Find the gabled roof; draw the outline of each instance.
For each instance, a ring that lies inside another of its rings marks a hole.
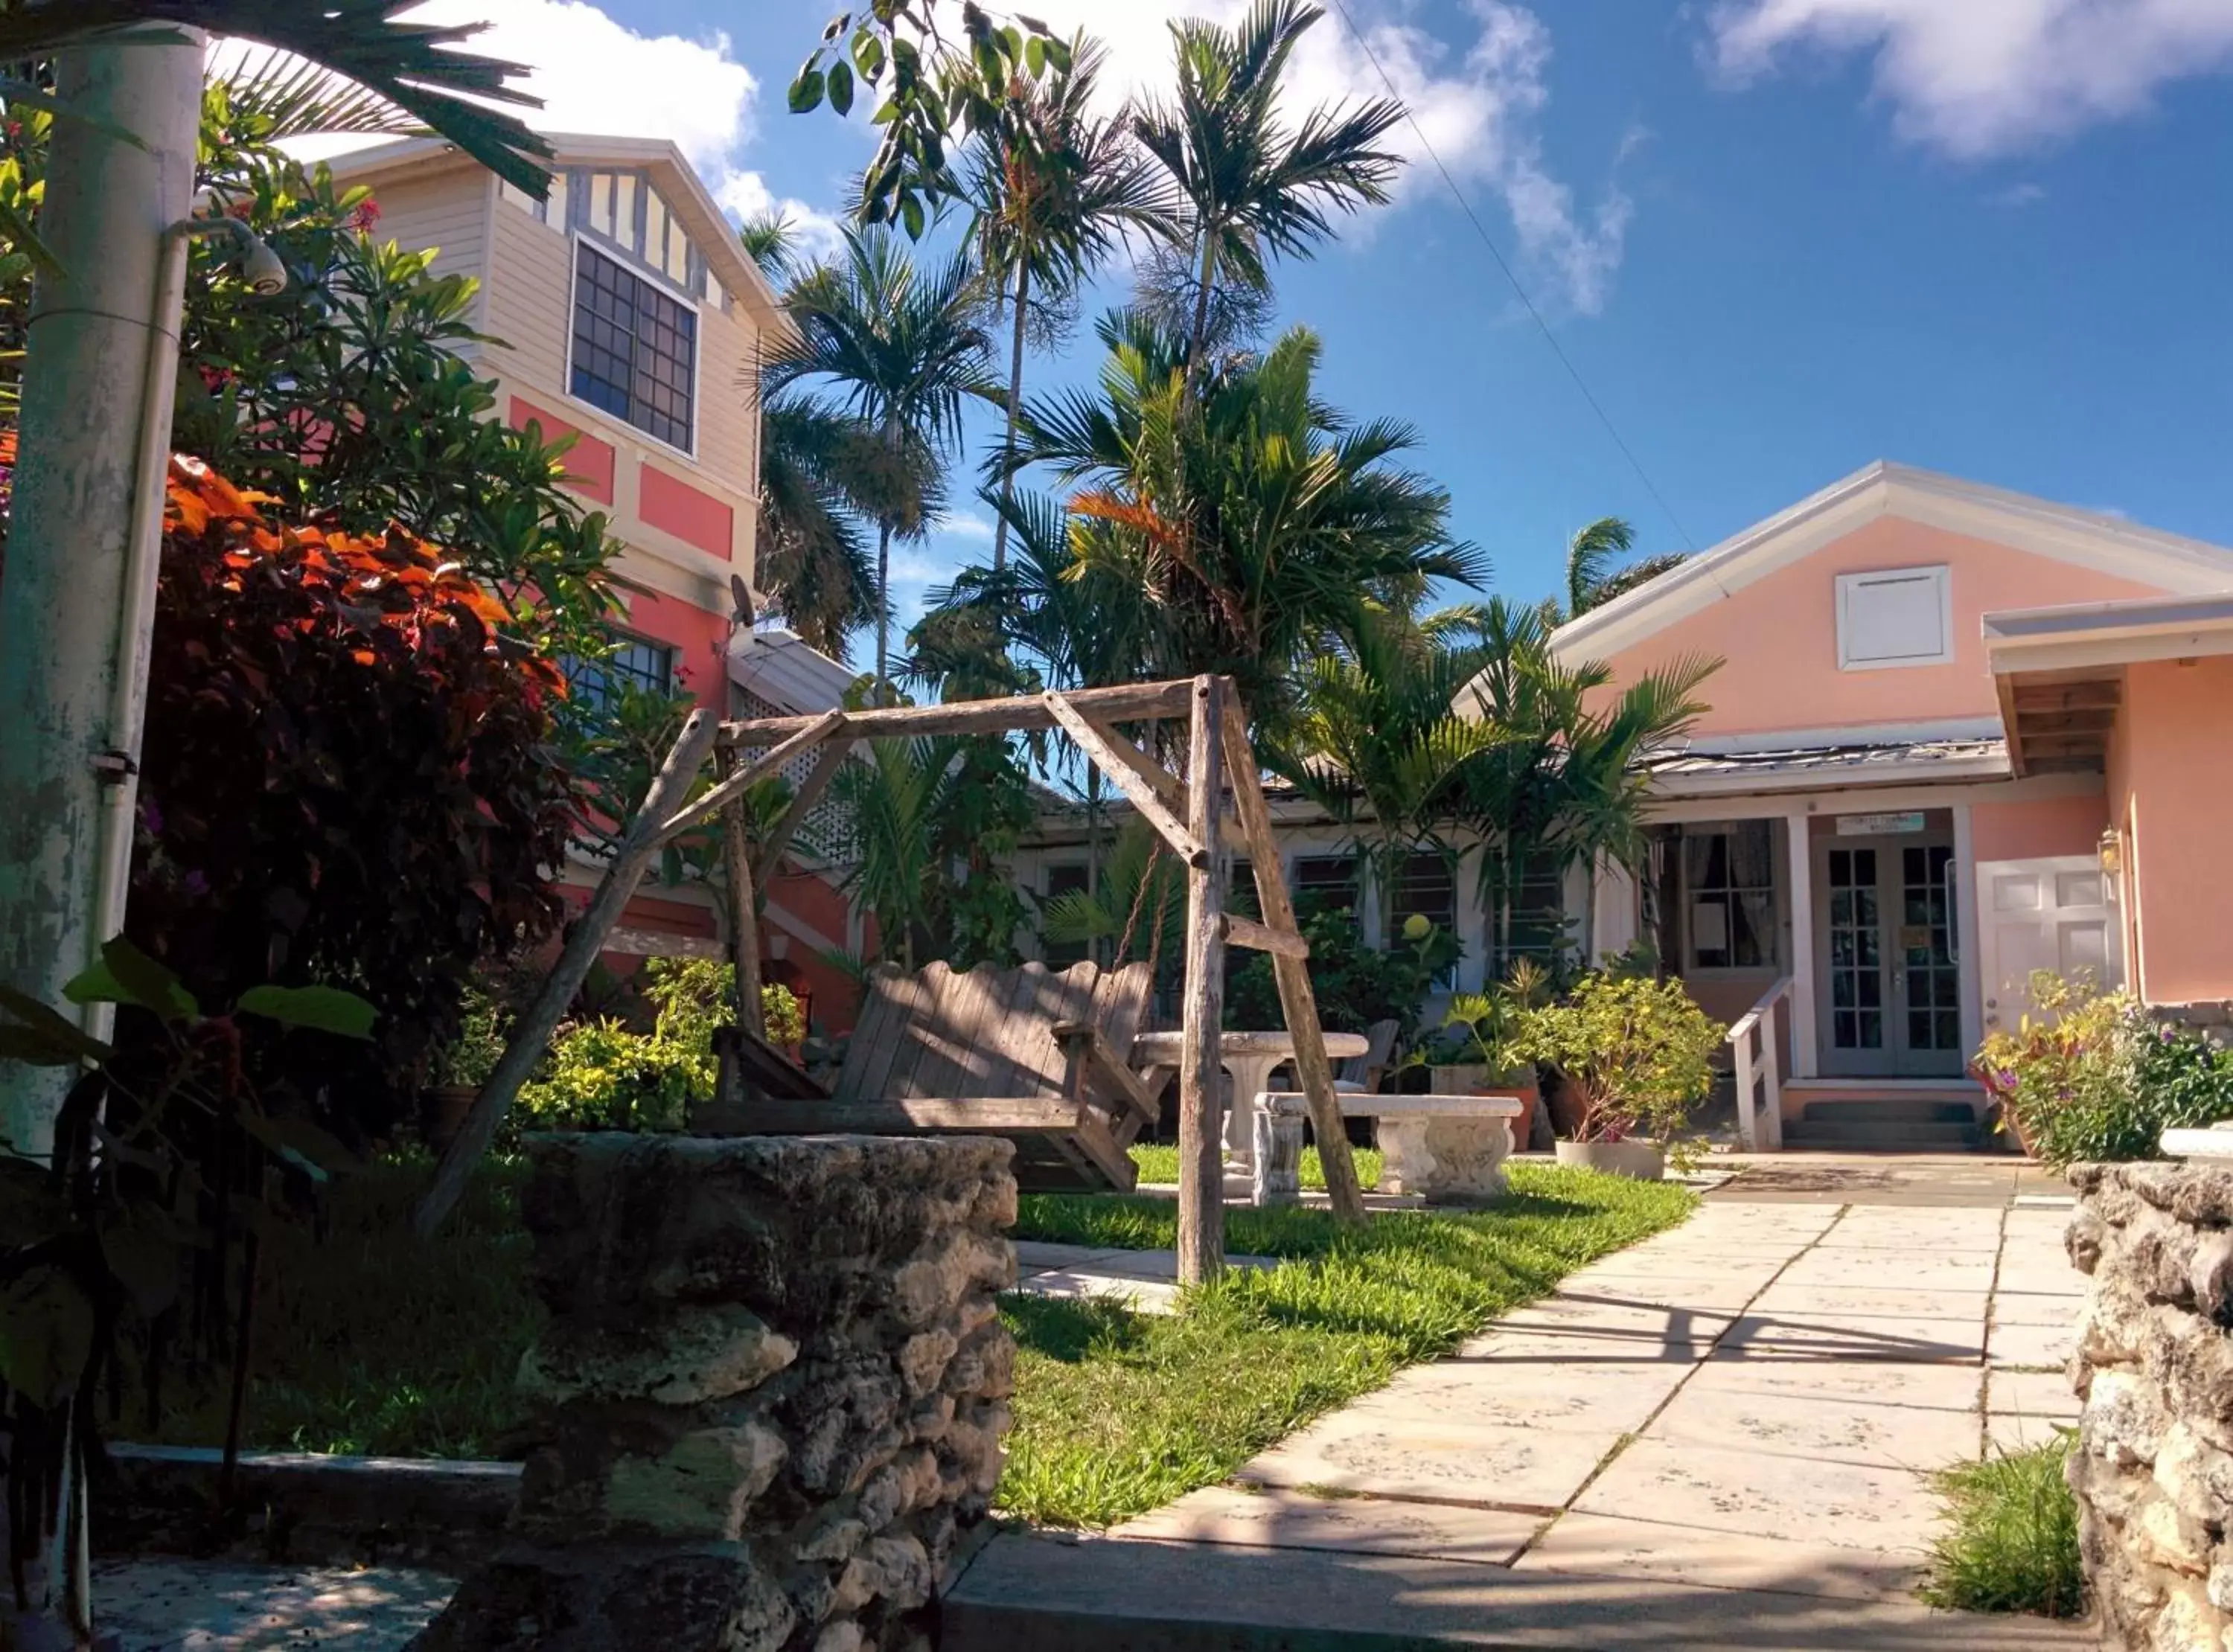
[[[1893,516],[2186,595],[2233,590],[2233,551],[2124,520],[1920,469],[1878,461],[1561,628],[1552,639],[1554,653],[1568,661],[1606,660],[1881,517]]]
[[[553,147],[556,167],[640,167],[653,176],[666,200],[719,280],[764,328],[787,329],[791,326],[778,298],[754,260],[745,251],[736,229],[677,146],[669,140],[592,134],[543,133]],[[327,162],[337,180],[363,182],[405,170],[435,170],[446,164],[478,167],[478,164],[445,139],[429,136],[406,139],[335,156]]]

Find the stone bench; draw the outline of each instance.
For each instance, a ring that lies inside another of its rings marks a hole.
[[[1374,1117],[1383,1160],[1379,1191],[1421,1196],[1432,1204],[1470,1204],[1495,1200],[1507,1190],[1503,1163],[1514,1148],[1513,1122],[1523,1112],[1523,1102],[1513,1096],[1457,1095],[1372,1095],[1343,1092],[1337,1096],[1344,1117]],[[1259,1206],[1299,1203],[1300,1159],[1306,1113],[1305,1097],[1299,1092],[1265,1092],[1256,1111],[1253,1202]]]

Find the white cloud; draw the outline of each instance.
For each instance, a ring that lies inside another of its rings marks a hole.
[[[1476,30],[1469,42],[1449,43],[1411,21],[1412,0],[1350,0],[1349,10],[1370,46],[1370,56],[1333,9],[1301,41],[1289,70],[1282,103],[1291,123],[1314,105],[1385,97],[1390,82],[1413,117],[1390,133],[1385,145],[1410,160],[1397,185],[1397,199],[1412,201],[1444,188],[1425,152],[1429,145],[1462,185],[1486,185],[1507,212],[1518,237],[1519,263],[1553,306],[1592,315],[1603,309],[1622,257],[1631,203],[1614,186],[1586,210],[1577,205],[1572,189],[1551,173],[1543,150],[1540,120],[1549,99],[1550,34],[1535,13],[1508,0],[1467,0],[1464,14]],[[1060,34],[1082,28],[1110,49],[1103,85],[1112,95],[1157,93],[1170,83],[1172,19],[1196,15],[1230,27],[1246,12],[1246,0],[1040,0],[1031,10]]]
[[[995,524],[986,517],[967,511],[954,511],[947,514],[938,524],[937,530],[941,536],[989,543],[995,537]]]
[[[2013,209],[2018,209],[2035,204],[2047,197],[2047,192],[2043,186],[2034,181],[2021,180],[1994,193],[1989,199],[1993,205]]]
[[[1770,72],[1794,49],[1867,53],[1873,57],[1876,91],[1893,106],[1896,127],[1904,135],[1962,159],[1982,159],[2027,150],[2088,127],[2144,112],[2158,88],[2178,79],[2223,72],[2233,62],[2233,0],[1722,0],[1709,15],[1712,58],[1721,72],[1739,84]]]
[[[468,50],[532,67],[523,88],[543,101],[542,109],[518,111],[531,127],[546,132],[662,138],[674,141],[725,208],[744,218],[771,209],[788,212],[816,249],[836,241],[836,221],[797,199],[778,198],[743,159],[758,134],[755,111],[761,89],[756,76],[733,56],[730,37],[716,29],[698,39],[640,34],[584,0],[426,0],[402,20],[444,23],[485,21],[492,26],[468,42]],[[320,145],[321,154],[361,143]]]

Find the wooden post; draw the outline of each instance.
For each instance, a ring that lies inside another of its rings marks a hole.
[[[737,1024],[757,1037],[765,1037],[757,902],[745,803],[740,796],[722,808],[725,868],[730,899],[730,957],[734,969]],[[716,758],[725,779],[738,767],[734,752],[722,751]]]
[[[1193,1284],[1217,1276],[1223,1267],[1223,1173],[1221,1155],[1220,1104],[1222,1094],[1221,1043],[1225,901],[1229,861],[1221,844],[1221,733],[1228,691],[1224,679],[1203,675],[1195,680],[1190,737],[1187,826],[1191,837],[1205,852],[1203,862],[1188,866],[1180,1090],[1180,1196],[1176,1265],[1181,1284]]]
[[[474,1167],[485,1152],[507,1107],[544,1054],[554,1031],[657,853],[665,821],[680,807],[712,750],[721,725],[702,707],[690,714],[634,817],[587,909],[576,921],[536,1000],[517,1024],[505,1052],[440,1161],[434,1180],[415,1213],[414,1225],[421,1237],[430,1237],[439,1228],[462,1194]]]
[[[1294,1041],[1295,1065],[1319,1149],[1324,1176],[1333,1210],[1340,1219],[1362,1223],[1366,1214],[1305,959],[1276,951],[1271,955],[1287,1027]],[[1227,695],[1222,706],[1224,746],[1239,819],[1250,855],[1264,924],[1273,930],[1295,931],[1298,927],[1292,903],[1285,882],[1269,812],[1247,734],[1245,712],[1235,696]]]

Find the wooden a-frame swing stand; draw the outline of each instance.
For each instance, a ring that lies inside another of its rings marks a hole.
[[[701,709],[687,718],[583,914],[442,1161],[418,1220],[430,1233],[446,1217],[662,845],[718,814],[723,821],[739,1021],[750,1032],[763,1031],[754,875],[742,800],[750,788],[814,752],[819,757],[758,854],[773,867],[857,739],[1059,730],[1103,771],[1188,870],[1181,1061],[1179,1268],[1182,1280],[1201,1280],[1223,1267],[1223,1213],[1219,1107],[1225,946],[1228,942],[1270,953],[1332,1206],[1343,1219],[1361,1220],[1364,1213],[1305,963],[1308,954],[1286,884],[1243,711],[1229,678],[1201,678],[919,707],[894,707],[720,723]],[[1232,827],[1223,810],[1228,790],[1258,889],[1262,922],[1227,913]],[[1188,723],[1186,770],[1175,774],[1116,727],[1182,718]],[[710,757],[719,781],[695,800],[687,796]]]

